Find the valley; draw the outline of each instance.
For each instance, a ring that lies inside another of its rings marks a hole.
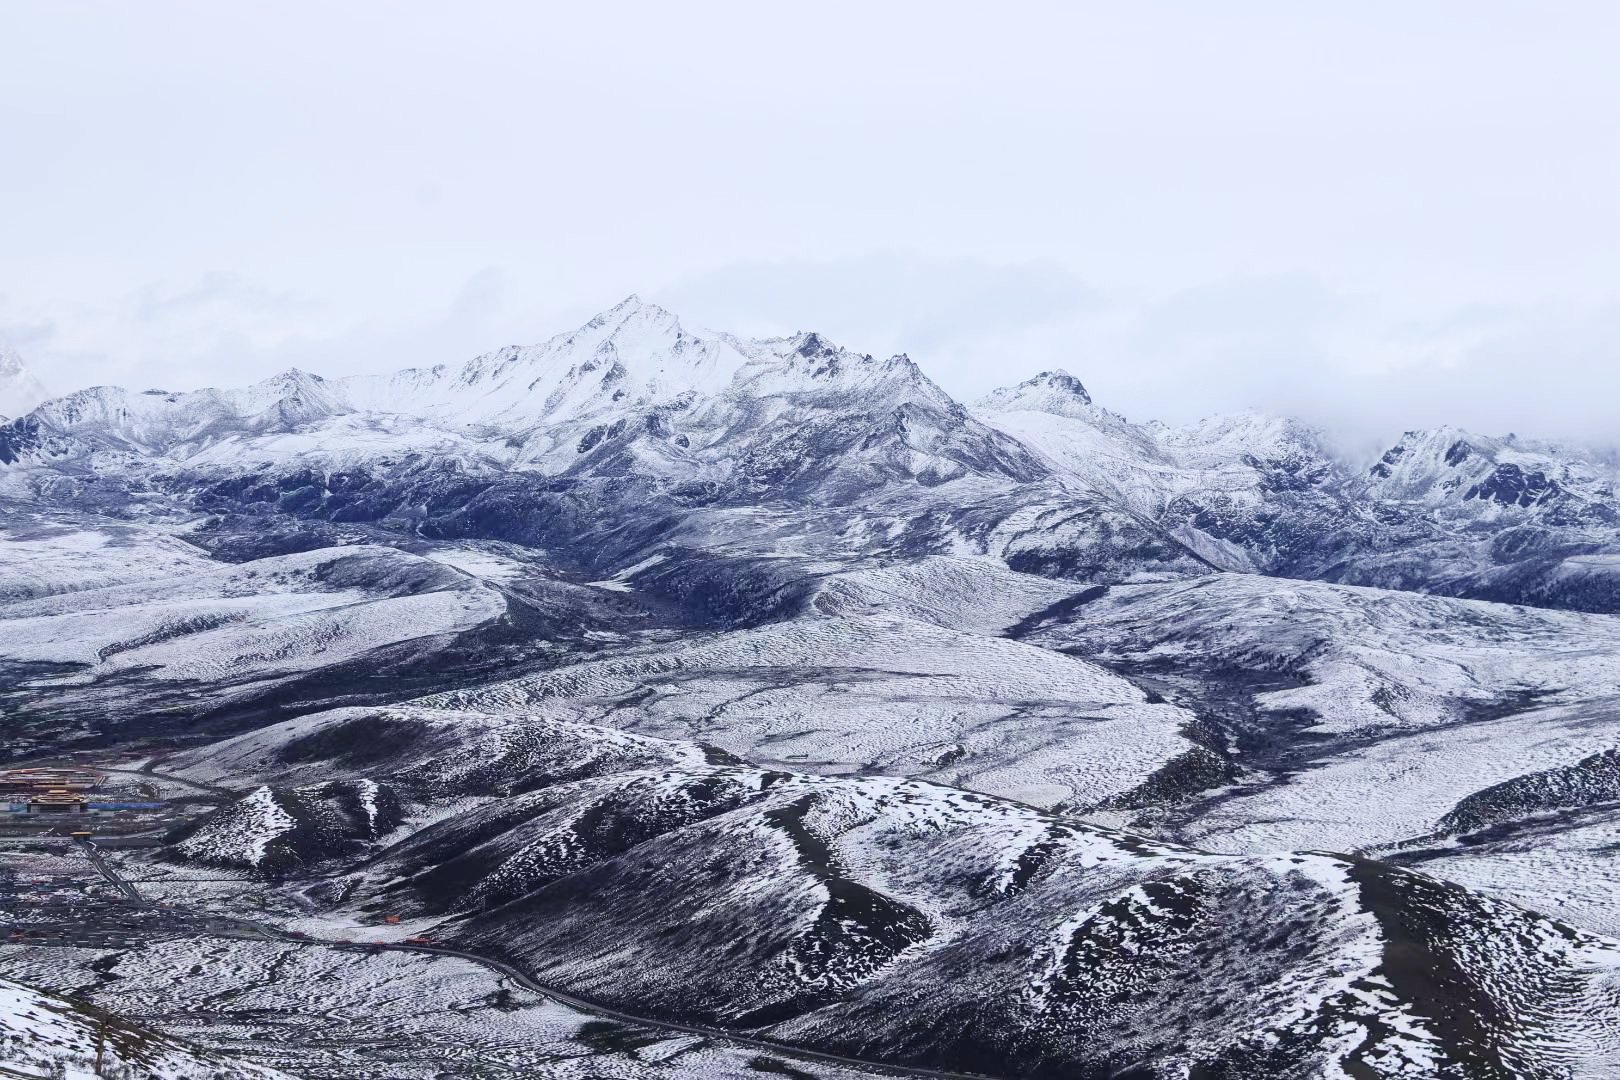
[[[902,1075],[1016,1077],[1605,1077],[1620,1069],[1620,765],[1619,505],[1613,468],[1595,455],[1444,430],[1411,433],[1369,470],[1355,471],[1300,423],[1245,414],[1174,430],[1106,412],[1071,375],[1049,371],[967,408],[944,395],[908,357],[871,358],[809,334],[765,341],[687,329],[670,313],[632,298],[570,333],[454,366],[331,380],[298,370],[249,388],[176,393],[96,388],[46,402],[0,428],[0,711],[7,767],[82,763],[162,808],[135,825],[7,837],[0,865],[58,885],[6,896],[0,976],[236,1061],[307,1077]]]

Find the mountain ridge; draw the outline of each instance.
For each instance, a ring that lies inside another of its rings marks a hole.
[[[264,950],[312,947],[338,927],[372,941],[418,935],[511,964],[611,1010],[743,1031],[857,1060],[1003,1075],[1488,1080],[1604,1078],[1620,1053],[1602,1020],[1620,1008],[1615,717],[1620,716],[1620,616],[1620,535],[1605,522],[1604,462],[1542,446],[1442,430],[1410,435],[1380,473],[1349,465],[1306,424],[1249,412],[1174,429],[1109,413],[1066,371],[1048,371],[966,407],[903,355],[877,358],[805,333],[761,340],[687,329],[671,313],[633,298],[572,331],[456,364],[337,379],[293,368],[247,387],[178,393],[91,388],[0,426],[0,697],[13,759],[137,750],[159,790],[211,793],[153,848],[109,853],[153,900],[277,925]],[[360,969],[288,969],[266,956],[281,1010],[369,1000]],[[496,994],[466,1013],[480,1046],[509,1034],[510,1013]],[[181,982],[196,947],[135,959]],[[356,1051],[341,1076],[417,1075]]]
[[[572,535],[537,526],[533,507],[562,522],[588,504],[596,520],[635,526],[644,542],[583,549],[582,558],[611,573],[649,557],[701,519],[710,543],[769,550],[760,513],[846,511],[861,551],[922,554],[977,551],[1039,574],[1102,582],[1138,573],[1258,573],[1594,611],[1620,610],[1620,471],[1595,455],[1442,429],[1409,434],[1368,471],[1350,467],[1316,430],[1291,418],[1244,412],[1174,428],[1133,422],[1096,404],[1078,378],[1052,370],[963,406],[904,354],[881,359],[833,344],[814,331],[761,340],[686,328],[675,314],[633,296],[572,330],[455,364],[330,379],[294,368],[247,387],[174,393],[96,387],[46,402],[0,430],[0,492],[73,491],[87,509],[107,505],[87,488],[160,491],[178,513],[241,511],[340,521],[390,521],[437,534],[557,544]],[[239,498],[245,475],[262,477],[264,498]]]

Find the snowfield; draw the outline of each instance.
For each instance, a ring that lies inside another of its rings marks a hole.
[[[419,807],[415,826],[377,841],[339,889],[319,886],[334,914],[397,911],[438,939],[498,955],[589,998],[686,1023],[746,1028],[807,1047],[916,1065],[1050,1077],[1113,1068],[1144,1058],[1245,1075],[1470,1076],[1473,1061],[1510,1061],[1519,1075],[1606,1077],[1620,1062],[1620,1043],[1607,1019],[1620,1004],[1620,944],[1424,876],[1370,862],[1310,852],[1222,855],[1151,841],[999,799],[901,778],[812,776],[712,760],[697,748],[589,726],[510,718],[505,741],[524,756],[487,749],[452,783],[433,767],[455,714],[413,709],[343,710],[237,737],[214,758],[194,750],[180,763],[199,776],[222,764],[274,784],[309,775],[324,760]],[[210,819],[250,843],[261,829],[263,788]],[[1489,1021],[1480,1026],[1432,1008],[1427,995],[1439,979]],[[499,719],[471,715],[473,729],[501,729]]]
[[[468,629],[503,613],[505,606],[498,593],[449,574],[412,583],[419,590],[380,596],[367,587],[335,588],[345,577],[385,581],[389,575],[431,576],[410,557],[392,549],[344,548],[321,550],[176,576],[166,581],[82,591],[0,606],[0,656],[14,660],[84,665],[88,670],[75,678],[85,682],[136,667],[156,678],[213,682],[282,676],[352,658],[388,643]]]
[[[111,1076],[149,1077],[153,1080],[293,1080],[287,1073],[220,1055],[193,1050],[175,1040],[136,1027],[77,1004],[0,979],[0,1067],[9,1076],[59,1080],[95,1080]]]
[[[11,604],[61,593],[105,588],[128,583],[171,578],[213,568],[207,553],[180,539],[153,528],[108,521],[78,520],[0,501],[0,604]]]
[[[1296,420],[1243,413],[1173,429],[1109,413],[1067,372],[1045,372],[964,408],[905,356],[872,357],[807,333],[763,340],[693,329],[634,296],[571,332],[453,364],[345,379],[293,370],[251,386],[176,393],[97,387],[35,404],[33,387],[0,361],[0,401],[29,399],[0,429],[0,722],[8,761],[135,750],[165,797],[211,790],[157,846],[108,855],[178,910],[268,920],[309,933],[431,934],[643,1019],[750,1032],[863,1061],[1002,1076],[1605,1080],[1619,1074],[1615,937],[1620,919],[1620,471],[1601,453],[1440,428],[1412,432],[1364,468]],[[314,1077],[839,1074],[632,1024],[606,1030],[505,992],[448,959],[370,957],[350,970],[315,943],[210,941],[178,931],[58,977],[27,945],[30,979],[88,991],[162,1027]],[[135,984],[157,974],[212,989],[173,1013]],[[208,993],[252,1003],[209,1034]],[[375,1005],[377,1017],[347,1014],[344,996]]]
[[[997,638],[950,631],[931,623],[886,614],[811,618],[567,667],[544,675],[422,699],[424,705],[489,711],[551,706],[581,720],[606,723],[657,736],[701,741],[751,759],[834,773],[858,770],[933,777],[1037,805],[1086,808],[1133,790],[1175,757],[1193,748],[1180,731],[1192,718],[1174,706],[1150,704],[1138,688],[1094,665]]]

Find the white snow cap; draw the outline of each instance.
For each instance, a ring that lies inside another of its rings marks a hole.
[[[976,404],[978,409],[991,412],[1012,411],[1045,412],[1063,416],[1089,416],[1094,411],[1092,399],[1080,380],[1061,369],[1043,372],[1017,385],[997,389]]]

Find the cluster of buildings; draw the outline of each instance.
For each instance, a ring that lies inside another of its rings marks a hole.
[[[105,782],[105,775],[88,769],[68,766],[0,769],[0,810],[13,816],[68,815],[156,808],[162,804],[115,802],[96,799],[95,794]]]

